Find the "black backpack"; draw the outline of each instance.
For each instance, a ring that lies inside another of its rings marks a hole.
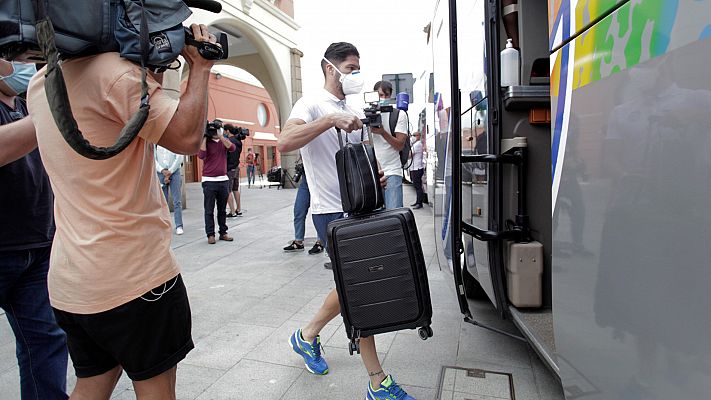
[[[410,156],[411,154],[411,134],[408,122],[407,134],[407,138],[404,145],[403,149],[399,152],[401,164],[402,168],[407,169],[411,164]],[[396,108],[390,113],[389,122],[390,130],[392,135],[396,137],[395,130],[396,129],[400,111],[400,110]]]

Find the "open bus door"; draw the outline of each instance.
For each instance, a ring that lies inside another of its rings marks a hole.
[[[505,29],[502,16],[503,5],[513,1],[487,0],[468,2],[452,0],[439,4],[434,21],[433,56],[435,68],[435,89],[441,95],[434,104],[440,114],[438,156],[445,161],[440,169],[441,195],[436,197],[441,205],[441,231],[445,256],[452,269],[460,305],[465,321],[511,337],[529,342],[553,371],[557,374],[552,325],[550,274],[550,121],[533,118],[550,109],[547,33],[547,9],[529,4],[518,4],[519,14],[515,29]],[[520,336],[479,324],[470,311],[467,296],[488,297],[503,318],[511,318],[524,336]],[[520,44],[522,86],[500,88],[499,53],[511,32],[518,36],[514,42]],[[525,269],[536,268],[542,271],[538,286],[539,303],[516,303],[520,297],[516,282],[512,280],[516,267],[509,259],[517,258],[531,249],[538,255],[525,258]],[[446,47],[442,38],[443,26],[449,29]],[[437,64],[447,59],[448,72]],[[444,3],[448,6],[444,15]]]

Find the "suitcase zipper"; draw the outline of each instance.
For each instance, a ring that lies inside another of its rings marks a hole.
[[[379,182],[378,179],[377,181],[373,172],[372,163],[369,157],[367,149],[364,144],[360,144],[363,146],[367,161],[368,159],[369,169],[374,182],[374,184],[376,199],[374,206],[376,206],[379,202],[378,190],[377,190]]]

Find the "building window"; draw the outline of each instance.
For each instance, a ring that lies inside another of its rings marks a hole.
[[[261,103],[258,105],[257,112],[257,118],[258,122],[261,127],[265,127],[269,121],[269,115],[268,110],[265,104]]]

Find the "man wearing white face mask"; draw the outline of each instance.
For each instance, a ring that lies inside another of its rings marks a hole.
[[[332,43],[326,51],[321,63],[325,84],[323,90],[297,101],[282,131],[278,144],[279,151],[286,152],[300,149],[310,190],[312,216],[319,238],[327,249],[326,229],[329,222],[343,217],[335,154],[340,149],[338,135],[343,134],[351,142],[360,142],[363,113],[348,107],[345,101],[346,95],[361,93],[363,82],[360,72],[359,53],[351,43]],[[334,288],[328,295],[320,309],[307,325],[293,333],[290,340],[293,350],[302,357],[309,372],[319,375],[328,374],[328,366],[321,354],[320,332],[327,323],[340,314],[340,307],[337,293]],[[394,381],[390,375],[385,374],[378,358],[373,336],[360,340],[361,357],[370,377],[366,398],[371,400],[382,399],[413,400]],[[339,133],[337,128],[344,132]]]
[[[53,208],[53,196],[48,177],[41,160],[34,131],[17,128],[0,134],[0,225],[0,306],[4,311],[16,338],[16,352],[20,375],[21,396],[22,400],[37,399],[66,399],[67,346],[65,333],[58,326],[50,304],[47,286],[50,253],[55,231]],[[0,125],[32,123],[27,116],[26,102],[17,95],[25,92],[28,84],[36,69],[33,64],[10,63],[0,59]]]

